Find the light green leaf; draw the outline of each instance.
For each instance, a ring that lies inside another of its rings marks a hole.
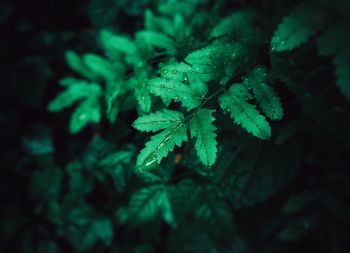
[[[136,119],[133,124],[133,127],[140,131],[151,132],[155,132],[181,123],[184,119],[183,115],[181,112],[170,110],[164,109],[166,110],[155,112],[157,113],[152,113],[148,115],[144,115]]]
[[[295,8],[289,15],[282,20],[274,34],[271,41],[271,50],[279,52],[293,49],[304,43],[314,34],[321,28],[326,21],[326,17],[321,14],[323,14],[318,5],[303,2]]]
[[[76,133],[78,132],[88,124],[91,123],[96,123],[100,122],[101,115],[100,114],[100,107],[97,98],[89,98],[82,102],[76,109],[73,113],[71,117],[70,124],[70,132],[72,133]]]
[[[263,67],[257,67],[247,76],[244,82],[249,88],[252,88],[256,99],[263,111],[266,115],[268,117],[272,120],[278,120],[283,118],[283,109],[279,98],[274,90],[271,86],[266,83],[268,78],[267,70]]]
[[[271,129],[269,124],[266,120],[264,116],[259,113],[254,105],[247,102],[247,100],[252,99],[252,97],[249,92],[247,88],[242,84],[236,83],[230,87],[229,91],[219,97],[219,102],[223,110],[229,113],[234,120],[235,123],[240,125],[248,132],[257,137],[261,139],[269,139],[271,135]]]
[[[96,77],[94,73],[89,68],[77,53],[73,52],[75,51],[66,51],[65,54],[66,61],[70,68],[77,73],[84,77],[85,77],[89,79],[95,79]]]
[[[113,56],[117,54],[123,53],[124,54],[131,55],[136,53],[136,48],[135,43],[125,36],[122,36],[116,35],[112,32],[108,30],[102,30],[99,35],[99,40],[101,45],[103,49]]]
[[[98,76],[103,78],[106,80],[111,80],[115,79],[117,73],[110,62],[102,57],[94,54],[89,53],[83,55],[83,60],[88,67]]]
[[[140,152],[137,158],[137,165],[139,170],[143,170],[153,168],[157,163],[159,164],[163,158],[167,156],[169,152],[173,150],[175,146],[180,147],[183,142],[187,140],[187,126],[183,123],[176,123],[159,133],[151,137],[151,140],[147,142],[144,148]]]
[[[161,33],[156,32],[154,31],[144,30],[136,33],[136,38],[138,42],[142,43],[143,46],[147,45],[148,47],[152,48],[156,48],[165,49],[170,53],[174,53],[175,49],[174,41],[167,36]]]
[[[49,103],[48,107],[49,111],[56,112],[68,107],[72,105],[80,100],[93,96],[99,96],[101,93],[101,89],[99,85],[94,83],[90,83],[86,81],[77,79],[69,79],[65,79],[68,86],[65,90],[58,94],[54,100]]]
[[[211,115],[214,110],[204,109],[200,109],[191,120],[189,125],[192,138],[196,138],[195,147],[197,151],[197,154],[201,161],[205,166],[211,166],[215,163],[216,159],[217,151],[217,144],[215,131],[216,129],[212,122],[216,119]]]

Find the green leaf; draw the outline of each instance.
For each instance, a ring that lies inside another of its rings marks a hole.
[[[184,63],[171,63],[166,65],[161,68],[161,72],[162,78],[157,78],[151,79],[148,83],[148,88],[154,95],[159,96],[165,101],[173,100],[174,101],[181,101],[182,105],[188,109],[186,110],[190,110],[199,106],[202,100],[205,96],[208,90],[205,80],[201,79],[202,75],[190,66]]]
[[[160,185],[152,185],[134,192],[130,199],[128,206],[124,209],[120,209],[118,214],[120,223],[124,223],[128,221],[133,223],[140,224],[151,221],[160,215],[164,220],[171,225],[175,225],[175,222],[169,198],[169,193],[167,188],[163,185],[159,184]]]
[[[65,79],[68,86],[65,90],[58,94],[54,100],[49,103],[48,107],[49,111],[56,112],[68,107],[79,101],[79,100],[93,96],[99,96],[101,92],[101,89],[99,85],[94,83],[90,83],[86,81],[77,79],[69,79]]]
[[[142,112],[149,112],[151,108],[152,102],[149,89],[148,90],[147,77],[147,72],[145,71],[138,71],[135,75],[135,76],[129,79],[127,83],[129,88],[130,89],[134,91],[134,94],[139,107],[140,108]]]
[[[252,88],[256,99],[263,111],[266,115],[268,117],[272,120],[278,120],[283,118],[283,109],[279,98],[274,90],[271,86],[266,83],[268,78],[267,70],[262,67],[257,67],[247,76],[245,80],[245,84],[247,84],[249,88]]]
[[[66,61],[70,68],[77,73],[84,77],[85,77],[89,79],[93,79],[97,77],[94,74],[85,63],[78,54],[73,51],[69,51],[71,50],[67,51],[66,50],[65,55]]]
[[[240,43],[226,43],[218,42],[210,45],[204,48],[195,51],[191,53],[185,58],[185,62],[189,63],[192,67],[198,74],[201,79],[205,81],[221,79],[220,83],[225,84],[227,80],[229,80],[237,69],[239,67],[241,67],[250,62],[252,54],[250,50],[245,46]]]
[[[83,55],[83,60],[86,65],[87,66],[98,76],[103,78],[106,80],[111,80],[115,79],[117,73],[116,72],[111,63],[102,57],[94,54],[89,53]]]
[[[240,125],[248,132],[257,137],[261,139],[269,139],[271,135],[271,129],[269,124],[266,120],[264,116],[259,113],[256,109],[255,105],[248,103],[247,100],[252,99],[252,97],[247,88],[242,84],[236,83],[230,87],[229,91],[219,97],[219,102],[223,110],[229,113],[234,120],[235,123]]]
[[[279,52],[293,49],[301,45],[306,42],[309,38],[319,30],[326,21],[326,17],[324,17],[318,5],[303,2],[296,7],[288,16],[284,18],[277,28],[273,36],[271,41],[271,45],[272,51],[276,51]]]
[[[94,217],[90,222],[84,225],[81,229],[81,231],[77,231],[75,243],[76,248],[84,252],[88,251],[99,241],[103,242],[104,246],[110,246],[112,242],[114,234],[113,224],[111,220],[105,217]]]
[[[237,36],[240,37],[249,31],[249,26],[251,26],[252,20],[255,14],[251,11],[244,10],[242,11],[237,11],[231,15],[225,18],[221,19],[219,23],[214,27],[210,34],[211,39],[212,38],[216,38],[222,36],[232,35],[232,34]]]
[[[100,107],[97,98],[89,98],[82,102],[76,109],[73,113],[70,122],[70,132],[72,133],[76,133],[78,132],[88,124],[91,123],[99,123],[101,118],[100,111]]]
[[[124,54],[131,55],[136,53],[136,48],[135,43],[125,36],[120,36],[115,34],[108,30],[102,30],[99,35],[99,41],[103,49],[113,56],[117,54],[123,53]]]
[[[152,113],[148,115],[144,115],[135,120],[133,124],[133,127],[140,131],[150,132],[154,132],[174,126],[174,124],[180,124],[184,119],[183,115],[181,112],[170,110],[164,109],[166,110],[155,112],[157,113]]]
[[[168,51],[170,53],[174,53],[175,49],[174,41],[164,34],[153,31],[143,30],[145,31],[140,31],[136,33],[136,37],[137,41],[143,45],[141,46],[147,46],[151,48],[151,49],[156,48],[164,49]]]
[[[175,146],[181,147],[182,142],[187,141],[187,125],[182,122],[180,123],[175,123],[170,126],[161,132],[151,137],[151,140],[147,142],[144,148],[140,152],[137,158],[137,165],[139,170],[149,169],[156,165],[156,163],[160,163],[164,156],[165,158],[169,152],[173,150]]]
[[[215,119],[211,114],[216,110],[200,109],[194,116],[191,120],[189,125],[192,138],[196,138],[195,147],[197,151],[197,154],[201,161],[205,166],[211,166],[215,163],[216,159],[217,151],[217,144],[215,131],[216,129],[212,123]]]

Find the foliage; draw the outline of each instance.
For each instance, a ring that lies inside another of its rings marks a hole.
[[[1,91],[2,157],[0,216],[1,252],[98,252],[243,252],[349,252],[349,162],[350,93],[349,74],[350,68],[349,4],[347,0],[269,1],[220,1],[197,0],[174,1],[166,0],[148,1],[90,0],[71,3],[72,8],[69,12],[63,1],[47,4],[45,0],[32,3],[38,13],[38,18],[26,12],[26,3],[17,4],[6,1],[0,5],[0,28],[9,34],[0,40],[0,54],[5,60]]]

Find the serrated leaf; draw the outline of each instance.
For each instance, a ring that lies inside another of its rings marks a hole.
[[[283,109],[279,98],[274,90],[271,86],[266,83],[268,78],[267,70],[262,67],[257,67],[246,77],[245,82],[246,85],[253,90],[256,99],[263,111],[266,115],[268,117],[272,120],[278,120],[283,118]]]
[[[164,109],[166,110],[160,111],[146,115],[144,115],[135,120],[133,124],[133,127],[140,131],[150,132],[154,132],[174,126],[174,124],[180,124],[184,119],[183,115],[181,112],[170,110]]]
[[[259,113],[254,105],[247,102],[247,100],[252,98],[247,88],[242,84],[236,83],[231,86],[228,92],[225,93],[219,97],[219,102],[221,106],[224,111],[230,113],[231,117],[233,118],[235,123],[240,125],[248,132],[257,137],[261,139],[269,139],[271,135],[271,129],[269,124],[266,120],[264,116]]]
[[[326,20],[326,19],[322,14],[319,7],[315,4],[312,4],[303,2],[295,8],[288,16],[286,16],[278,26],[272,38],[271,43],[271,47],[272,51],[280,52],[282,51],[291,50],[299,46],[304,43],[314,34],[320,29]]]
[[[137,165],[139,170],[143,170],[152,168],[154,166],[158,163],[159,164],[164,157],[166,157],[169,152],[173,150],[175,146],[180,147],[183,142],[187,140],[187,125],[181,122],[182,123],[177,123],[172,125],[166,129],[159,133],[151,137],[151,140],[147,142],[144,148],[140,152],[137,158]]]
[[[78,54],[73,51],[68,50],[68,51],[65,52],[65,58],[67,63],[72,70],[84,77],[88,78],[89,79],[93,79],[97,77],[94,74],[88,67]]]
[[[128,221],[138,224],[148,222],[155,218],[159,215],[168,223],[175,226],[175,221],[173,215],[171,205],[169,199],[169,194],[166,186],[162,185],[152,185],[148,187],[143,188],[133,193],[128,204],[127,208],[119,210],[119,219],[122,224]]]
[[[70,124],[69,128],[71,133],[76,133],[78,132],[88,124],[91,123],[96,123],[100,122],[101,115],[100,114],[100,107],[97,99],[95,98],[91,98],[84,101],[76,108],[71,117]]]
[[[101,89],[99,85],[94,83],[90,83],[86,81],[77,79],[69,79],[69,86],[63,91],[56,96],[54,100],[49,103],[48,107],[49,111],[56,112],[68,107],[79,101],[79,100],[93,96],[99,96],[101,92]],[[68,79],[65,79],[66,83],[68,83]]]
[[[195,70],[190,66],[184,63],[171,63],[162,67],[161,70],[162,78],[154,78],[149,81],[147,85],[148,88],[154,95],[159,96],[165,101],[173,100],[174,101],[180,101],[184,107],[190,110],[199,106],[202,100],[206,94],[208,90],[207,86],[204,80],[201,79],[201,74]]]
[[[217,144],[215,131],[216,129],[214,125],[212,124],[215,119],[212,114],[215,110],[204,109],[200,109],[194,116],[191,120],[189,125],[192,138],[196,138],[195,147],[197,151],[197,154],[201,161],[205,166],[211,166],[215,163],[216,159],[217,151]]]
[[[246,64],[249,63],[252,55],[250,50],[245,46],[239,43],[224,43],[218,42],[201,49],[195,51],[191,53],[185,58],[185,62],[189,63],[192,67],[199,75],[202,80],[207,81],[221,78],[221,83],[225,83],[229,79],[230,79],[239,66],[241,67]]]

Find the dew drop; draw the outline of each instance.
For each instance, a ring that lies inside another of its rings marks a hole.
[[[163,74],[167,74],[168,72],[168,70],[163,70],[163,72],[162,70]]]
[[[177,101],[179,100],[179,96],[175,96],[174,100],[175,98],[175,101]]]
[[[177,73],[177,70],[173,70],[172,73],[175,74]]]
[[[166,87],[163,85],[161,85],[160,88],[162,88],[162,89]]]
[[[194,71],[192,71],[191,74],[194,75],[197,73]]]

